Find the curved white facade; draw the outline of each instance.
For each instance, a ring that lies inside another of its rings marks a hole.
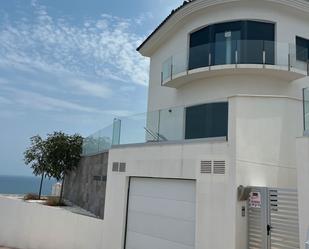
[[[173,106],[188,105],[205,101],[210,101],[238,94],[243,94],[282,95],[302,98],[301,88],[306,85],[306,81],[300,80],[293,82],[262,73],[257,70],[254,75],[243,73],[240,75],[220,75],[217,78],[215,74],[210,78],[202,79],[187,82],[185,86],[178,89],[168,89],[161,86],[161,70],[162,62],[172,55],[182,53],[186,56],[188,50],[189,34],[193,31],[205,26],[216,23],[239,20],[257,20],[275,23],[275,41],[280,44],[295,44],[297,36],[309,38],[309,31],[308,27],[309,17],[308,13],[292,7],[270,1],[223,1],[228,3],[222,4],[222,1],[197,1],[191,4],[196,4],[205,2],[218,2],[214,6],[208,7],[194,12],[182,19],[176,27],[171,27],[167,34],[161,36],[155,51],[151,51],[149,55],[151,59],[150,70],[149,99],[149,110],[154,110],[166,108]],[[218,84],[219,80],[223,84]]]
[[[148,109],[150,111],[180,106],[192,106],[200,104],[216,102],[228,102],[228,134],[225,141],[221,139],[180,141],[171,143],[152,143],[115,147],[110,150],[106,199],[106,248],[120,249],[125,248],[128,214],[127,210],[129,179],[133,177],[153,178],[184,179],[194,180],[196,190],[195,249],[248,249],[247,214],[242,212],[247,202],[237,200],[237,189],[238,185],[279,188],[297,188],[296,151],[295,145],[296,137],[303,136],[303,122],[302,89],[309,86],[305,62],[297,62],[296,55],[291,55],[289,49],[282,49],[276,44],[275,51],[275,62],[279,65],[281,60],[285,61],[284,67],[272,68],[266,65],[248,65],[217,66],[216,70],[205,68],[199,71],[187,72],[179,76],[178,84],[162,84],[162,63],[171,56],[176,55],[186,63],[189,51],[189,36],[192,32],[209,25],[225,22],[241,20],[251,20],[275,23],[275,43],[295,45],[297,36],[309,39],[309,1],[245,0],[225,0],[221,1],[197,0],[187,4],[172,15],[139,49],[140,53],[151,58]],[[225,162],[225,172],[208,174],[201,174],[201,162]],[[126,172],[113,172],[113,162],[126,162]],[[292,71],[288,55],[295,57],[293,63],[302,64],[303,72]],[[300,241],[302,249],[305,241]]]

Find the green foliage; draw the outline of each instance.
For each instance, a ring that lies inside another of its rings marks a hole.
[[[45,172],[46,172],[47,167],[46,154],[46,142],[38,135],[37,135],[30,138],[31,144],[31,145],[24,153],[24,161],[26,165],[30,165],[32,169],[35,176],[41,175]]]
[[[58,181],[64,178],[65,175],[77,167],[81,157],[82,149],[83,138],[79,135],[76,134],[71,136],[66,134],[62,132],[54,132],[53,134],[49,134],[46,140],[44,145],[46,152],[46,159],[48,166],[47,172],[48,176],[56,178]]]
[[[47,138],[44,140],[38,135],[31,138],[31,145],[24,153],[24,160],[26,164],[30,166],[33,170],[33,175],[42,175],[39,194],[40,199],[42,186],[43,178],[47,176],[50,178],[52,177],[62,181],[61,195],[60,198],[59,203],[61,202],[63,190],[63,185],[64,179],[66,174],[73,170],[77,167],[81,157],[83,139],[80,135],[76,134],[71,136],[66,134],[62,132],[55,132],[52,134],[48,134]]]

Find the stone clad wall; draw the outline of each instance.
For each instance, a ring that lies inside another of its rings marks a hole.
[[[64,191],[64,198],[103,219],[104,217],[105,193],[106,187],[106,183],[108,160],[108,151],[100,154],[92,156],[86,156],[82,158],[77,169],[68,175],[65,180]]]

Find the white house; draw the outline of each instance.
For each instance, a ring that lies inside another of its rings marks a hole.
[[[105,248],[114,249],[261,249],[289,249],[304,248],[309,224],[309,185],[309,138],[304,137],[304,126],[303,89],[309,86],[309,2],[304,0],[193,0],[185,3],[171,14],[145,41],[138,49],[141,54],[150,58],[150,73],[148,113],[114,121],[113,147],[109,150],[109,157],[105,209],[105,228],[104,240]]]

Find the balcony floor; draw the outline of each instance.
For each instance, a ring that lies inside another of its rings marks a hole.
[[[260,74],[271,77],[287,80],[291,82],[293,81],[307,76],[307,72],[294,68],[289,69],[287,66],[270,65],[250,64],[233,64],[231,65],[222,65],[207,67],[200,68],[182,72],[174,75],[172,79],[170,78],[164,81],[161,85],[173,88],[178,88],[186,84],[191,81],[208,78],[221,76],[236,75],[245,75],[247,74],[252,75],[256,75]]]

